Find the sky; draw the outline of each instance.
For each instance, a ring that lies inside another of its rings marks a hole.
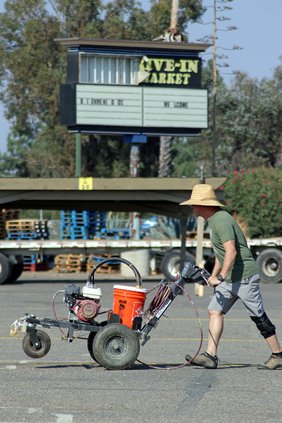
[[[235,0],[228,4],[234,9],[220,14],[229,18],[229,21],[222,21],[218,22],[218,30],[217,51],[219,55],[225,55],[229,57],[218,61],[228,63],[229,68],[220,68],[220,72],[227,84],[232,84],[232,71],[239,71],[245,72],[252,78],[256,78],[260,80],[264,78],[272,78],[274,69],[282,62],[279,58],[282,57],[282,27],[281,23],[282,11],[282,0]],[[199,38],[212,33],[212,25],[189,24],[188,31],[189,42],[196,42]],[[3,106],[0,102],[0,152],[6,152],[6,142],[9,130],[9,123],[5,120]],[[212,11],[213,0],[203,0],[203,5],[208,8],[202,19],[203,23],[211,22],[213,18]],[[239,29],[232,31],[224,31],[225,27],[233,25]],[[149,0],[140,1],[144,9],[148,9]],[[208,59],[212,57],[210,48],[202,59]],[[0,0],[0,14],[4,9],[5,0]],[[224,50],[231,49],[235,45],[241,46],[241,50]]]

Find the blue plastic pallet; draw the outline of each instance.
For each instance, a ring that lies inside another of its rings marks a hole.
[[[36,255],[31,255],[33,256],[23,256],[23,263],[26,264],[35,264],[37,262],[37,258]]]
[[[89,236],[87,235],[80,236],[78,235],[65,235],[60,237],[60,240],[85,240],[89,239]]]

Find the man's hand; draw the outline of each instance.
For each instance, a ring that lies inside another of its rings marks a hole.
[[[221,284],[221,281],[218,280],[216,276],[210,276],[208,280],[208,285],[213,287],[218,285]]]

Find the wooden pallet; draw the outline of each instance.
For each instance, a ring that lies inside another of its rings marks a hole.
[[[19,210],[15,210],[11,209],[12,210],[7,209],[3,209],[1,210],[0,211],[0,239],[6,239],[7,234],[6,229],[6,221],[10,219],[17,219],[19,216]]]
[[[73,266],[67,265],[56,265],[55,268],[58,273],[73,273],[86,272],[86,265],[81,265],[77,266],[71,265]]]
[[[86,264],[87,258],[82,254],[76,254],[78,255],[71,254],[67,254],[65,255],[58,255],[56,256],[54,261],[55,265],[55,269],[60,273],[86,272]]]
[[[5,221],[8,220],[19,219],[20,211],[15,209],[2,209],[1,211],[1,215],[4,217]]]
[[[115,273],[119,273],[120,269],[120,267],[119,263],[105,263],[96,270],[97,273],[110,274]],[[93,256],[93,255],[88,257],[87,266],[87,271],[88,273],[98,264],[103,260],[112,258],[112,256],[111,255],[103,254],[105,255],[97,256]]]
[[[6,234],[5,221],[1,220],[0,219],[0,239],[4,239],[6,238]],[[1,219],[1,216],[0,218]]]
[[[23,230],[30,230],[34,231],[35,229],[35,221],[33,220],[10,220],[6,221],[6,229],[7,231],[18,230],[22,231]]]

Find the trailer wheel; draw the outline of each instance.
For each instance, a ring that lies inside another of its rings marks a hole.
[[[175,281],[177,279],[177,275],[180,273],[180,265],[181,261],[180,258],[181,252],[178,250],[173,250],[166,254],[163,259],[161,264],[161,268],[162,272],[167,280],[171,281]],[[185,255],[185,262],[190,262],[191,264],[195,264],[195,257],[191,254],[186,252]]]
[[[93,353],[96,360],[100,365],[110,370],[120,370],[128,368],[134,363],[138,356],[140,348],[139,340],[136,334],[132,330],[125,326],[118,323],[113,323],[106,326],[98,332],[94,338],[93,347]]]
[[[261,275],[261,279],[263,283],[278,283],[282,281],[282,251],[274,248],[269,248],[271,249],[266,249],[262,251],[259,255],[257,259],[257,263],[259,267]]]
[[[50,350],[51,346],[51,340],[48,334],[42,330],[38,330],[37,329],[36,334],[39,340],[39,345],[37,346],[33,345],[30,334],[28,332],[23,339],[22,344],[23,349],[26,355],[27,355],[32,358],[41,358],[48,354]]]
[[[20,276],[22,274],[23,270],[23,263],[16,263],[11,265],[11,269],[10,276],[9,276],[7,281],[5,282],[11,283],[15,282]]]
[[[11,275],[12,269],[11,263],[9,261],[8,256],[7,258],[4,254],[0,253],[0,284],[4,284],[4,283],[8,282]]]

